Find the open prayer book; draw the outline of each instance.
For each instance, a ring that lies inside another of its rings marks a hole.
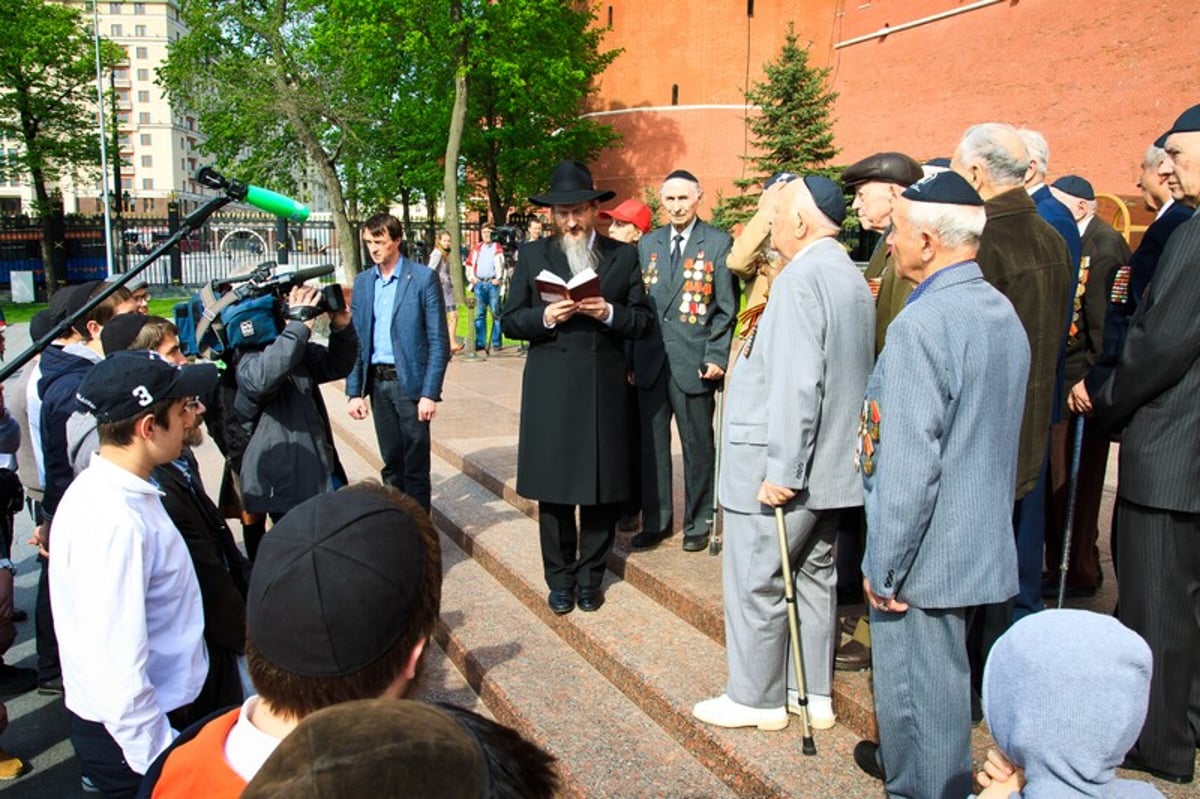
[[[598,275],[591,267],[572,277],[569,281],[564,281],[561,277],[547,270],[542,270],[535,278],[536,286],[542,300],[547,303],[551,303],[563,300],[572,300],[577,302],[585,298],[601,296],[600,279]]]

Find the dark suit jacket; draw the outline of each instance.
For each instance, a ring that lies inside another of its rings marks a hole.
[[[630,493],[628,448],[634,422],[626,415],[625,341],[645,336],[652,323],[634,247],[597,235],[595,241],[602,296],[614,307],[610,326],[580,314],[548,330],[542,321],[545,307],[534,280],[544,268],[568,280],[571,275],[567,259],[551,238],[522,243],[501,320],[504,335],[529,341],[523,379],[516,491],[523,496],[541,501],[572,505],[590,505],[623,501]]]
[[[1022,186],[1000,194],[985,202],[987,221],[977,258],[984,277],[1009,300],[1021,321],[1029,340],[1031,355],[1030,375],[1026,385],[1024,414],[1021,427],[1016,493],[1019,500],[1036,484],[1045,455],[1048,433],[1055,394],[1056,375],[1071,303],[1074,270],[1067,247],[1061,236],[1037,215],[1034,202]]]
[[[638,242],[638,252],[643,277],[647,284],[647,296],[655,321],[654,330],[632,347],[632,365],[637,386],[649,388],[665,368],[681,391],[688,394],[700,394],[715,390],[716,381],[701,381],[699,374],[708,362],[724,368],[728,361],[733,322],[737,312],[736,280],[726,268],[726,258],[733,242],[727,234],[698,219],[684,249],[681,268],[673,274],[670,265],[672,227],[667,225],[653,231]],[[698,282],[712,286],[711,293],[702,293],[703,313],[692,313],[684,296],[685,272],[696,270],[712,277],[711,284],[703,275]]]
[[[1200,512],[1200,423],[1200,312],[1200,217],[1194,217],[1178,227],[1168,242],[1147,293],[1132,320],[1117,367],[1093,399],[1094,413],[1110,430],[1124,430],[1120,452],[1119,497],[1144,506],[1187,513]]]
[[[1128,261],[1130,269],[1128,288],[1124,297],[1112,298],[1105,318],[1104,341],[1101,352],[1084,382],[1090,395],[1095,395],[1116,366],[1126,337],[1130,321],[1155,272],[1161,255],[1171,235],[1179,225],[1191,218],[1193,209],[1175,201],[1167,210],[1147,228],[1137,248]]]
[[[450,354],[445,310],[439,278],[433,270],[401,257],[396,268],[397,290],[391,322],[391,336],[397,379],[405,397],[414,400],[424,397],[440,402],[444,377]],[[346,381],[346,392],[349,397],[370,396],[372,384],[372,352],[374,332],[374,289],[378,265],[362,272],[355,278],[351,309],[353,324],[359,336],[358,357]]]
[[[877,358],[886,343],[886,332],[893,319],[901,312],[914,288],[912,283],[899,277],[895,270],[895,261],[886,239],[890,231],[890,227],[879,240],[863,275],[869,280],[878,278],[880,283],[875,302],[876,306],[875,323],[875,353]]]
[[[1094,216],[1085,229],[1081,240],[1083,248],[1079,279],[1083,294],[1076,293],[1074,318],[1067,342],[1065,378],[1068,390],[1086,376],[1102,350],[1104,338],[1104,322],[1117,269],[1129,263],[1130,250],[1123,236],[1105,222]],[[1064,407],[1062,411],[1064,415],[1069,411]]]

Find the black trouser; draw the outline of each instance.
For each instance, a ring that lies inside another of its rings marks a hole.
[[[600,587],[615,535],[615,526],[619,511],[619,503],[579,506],[579,526],[577,531],[574,505],[539,502],[539,527],[544,573],[547,584],[551,589],[571,589],[578,585],[584,587]]]
[[[1146,765],[1173,773],[1192,775],[1199,731],[1193,728],[1200,718],[1200,628],[1200,514],[1181,513],[1139,505],[1119,498],[1117,507],[1121,532],[1118,542],[1121,563],[1119,620],[1144,638],[1153,654],[1153,669],[1146,720],[1136,746],[1138,757]]]
[[[35,611],[35,636],[38,662],[37,666],[39,683],[44,683],[61,678],[61,667],[50,598],[49,562],[39,554],[37,561],[42,565],[38,584]]]
[[[418,420],[417,400],[403,396],[399,383],[395,380],[383,380],[376,376],[371,393],[372,410],[379,448],[384,465],[380,475],[383,481],[412,497],[428,512],[431,506],[430,453],[430,423]]]
[[[700,536],[708,533],[708,515],[713,504],[715,446],[713,419],[715,408],[714,391],[694,395],[684,393],[672,380],[668,370],[664,369],[651,387],[639,390],[638,402],[641,428],[643,529],[649,532],[673,532],[673,489],[670,420],[674,416],[682,444],[684,479],[683,532],[685,536]]]
[[[135,797],[143,777],[130,768],[120,747],[101,723],[84,720],[68,710],[69,736],[82,772],[106,797]]]

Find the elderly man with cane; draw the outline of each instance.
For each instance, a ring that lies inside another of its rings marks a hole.
[[[960,175],[948,171],[921,181],[903,192],[895,207],[889,239],[895,255],[897,275],[917,286],[889,328],[888,340],[868,384],[859,428],[858,459],[863,476],[868,532],[863,571],[872,632],[874,696],[881,743],[861,742],[853,754],[860,768],[885,782],[890,797],[958,797],[971,793],[970,673],[966,644],[966,615],[972,606],[1005,601],[1018,591],[1017,561],[1011,510],[1016,482],[1018,444],[1030,358],[1028,340],[1011,303],[987,283],[974,259],[986,219],[983,200]]]
[[[823,177],[791,179],[778,200],[772,226],[772,244],[788,263],[772,283],[771,297],[753,336],[745,343],[731,372],[722,431],[723,462],[718,487],[725,515],[723,583],[728,672],[725,694],[696,704],[693,716],[716,726],[779,730],[788,725],[788,711],[803,713],[806,690],[795,675],[788,675],[789,635],[784,593],[794,563],[800,615],[803,671],[811,681],[807,706],[812,727],[820,729],[834,725],[831,693],[836,607],[833,549],[840,509],[861,504],[862,488],[853,459],[857,414],[872,362],[874,306],[865,282],[835,238],[846,213],[841,189]],[[781,552],[776,527],[776,512],[781,509],[787,538]]]

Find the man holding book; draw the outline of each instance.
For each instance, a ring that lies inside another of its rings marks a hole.
[[[538,500],[542,557],[551,610],[562,615],[573,610],[577,600],[582,611],[595,611],[603,602],[601,583],[613,540],[620,503],[630,494],[627,450],[631,420],[610,410],[623,407],[625,396],[625,341],[645,336],[652,323],[634,248],[598,235],[594,228],[599,202],[613,197],[613,192],[596,190],[586,165],[568,160],[555,167],[549,192],[529,198],[532,204],[552,208],[553,237],[522,244],[502,320],[503,334],[530,342],[523,382],[517,477],[517,493]],[[574,506],[580,506],[578,531]]]

